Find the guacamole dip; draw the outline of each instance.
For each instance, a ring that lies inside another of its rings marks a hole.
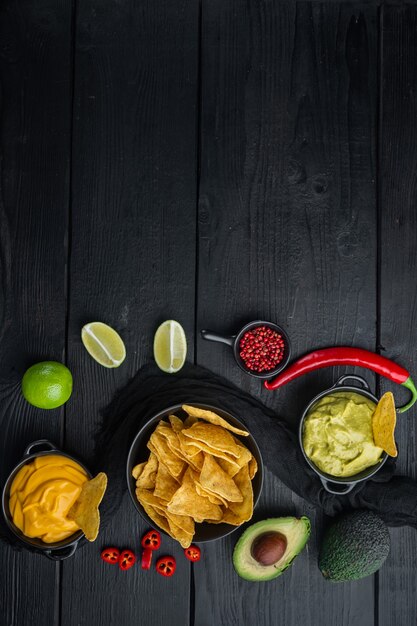
[[[377,404],[359,393],[336,391],[334,393],[324,396],[311,407],[304,421],[303,438],[303,444],[306,455],[321,471],[336,477],[350,477],[374,465],[380,460],[383,450],[374,444],[371,419]]]

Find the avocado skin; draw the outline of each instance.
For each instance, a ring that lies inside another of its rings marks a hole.
[[[311,525],[310,520],[304,516],[300,518],[290,517],[272,518],[260,521],[249,526],[241,536],[236,544],[233,555],[233,563],[235,570],[240,577],[246,580],[258,582],[271,580],[281,575],[285,570],[289,568],[296,557],[304,548],[309,538],[311,530]],[[287,542],[287,546],[284,560],[278,568],[275,565],[263,566],[255,561],[251,555],[251,548],[254,541],[258,536],[271,531],[275,531],[285,535]]]
[[[383,520],[371,511],[361,510],[341,516],[326,530],[319,555],[319,568],[326,579],[332,582],[341,582],[359,580],[375,573],[383,564],[389,554],[390,546],[390,537],[388,529]]]

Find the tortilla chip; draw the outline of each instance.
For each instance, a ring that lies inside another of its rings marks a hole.
[[[184,427],[184,423],[180,418],[175,415],[169,415],[169,420],[173,430],[177,433],[181,431]]]
[[[107,487],[108,480],[106,473],[100,472],[96,477],[83,483],[80,494],[68,513],[67,517],[75,521],[83,532],[88,541],[93,541],[97,538],[99,530],[100,522],[99,506],[102,500]]]
[[[192,456],[187,459],[187,462],[189,466],[193,471],[200,472],[202,468],[204,460],[204,453],[200,451],[198,454]]]
[[[170,522],[186,533],[192,535],[194,532],[194,520],[189,516],[176,514],[166,509],[166,515],[168,519],[168,522]]]
[[[192,457],[200,452],[200,448],[195,445],[192,440],[184,436],[182,432],[177,434],[179,442],[180,448],[184,455],[188,458]]]
[[[211,424],[202,422],[198,422],[191,427],[191,428],[183,430],[181,434],[185,437],[191,439],[192,443],[197,446],[197,442],[202,442],[214,449],[227,454],[229,456],[238,458],[240,454],[239,448],[235,442],[232,435],[221,427]]]
[[[248,466],[249,476],[251,480],[253,479],[258,470],[258,465],[256,460],[254,456],[253,455],[251,459],[249,462]]]
[[[227,501],[222,498],[217,494],[205,488],[198,482],[195,483],[195,488],[198,494],[204,497],[207,497],[211,503],[216,504],[220,506],[228,506]]]
[[[248,467],[246,464],[236,476],[234,480],[243,497],[242,502],[230,502],[229,507],[224,513],[223,520],[226,523],[238,526],[252,518],[253,512],[253,494],[252,483],[249,474]]]
[[[179,440],[178,435],[172,428],[172,427],[165,422],[161,421],[156,428],[155,432],[160,433],[166,439],[167,443],[173,454],[183,461],[188,461],[184,454],[181,448]]]
[[[190,416],[202,419],[215,425],[221,426],[223,428],[236,434],[243,436],[249,436],[249,432],[235,427],[230,424],[226,420],[210,410],[206,410],[191,406],[192,405],[182,405],[182,409]]]
[[[386,392],[381,398],[378,403],[372,418],[372,428],[375,445],[383,449],[389,456],[394,457],[398,455],[394,436],[396,423],[396,412],[393,394],[390,392]]]
[[[168,511],[168,517],[176,526],[182,530],[187,534],[193,536],[195,529],[195,525],[194,520],[191,516],[174,514]]]
[[[155,431],[152,434],[148,443],[148,447],[151,449],[149,443],[153,446],[155,455],[158,457],[159,462],[162,462],[167,468],[171,475],[177,478],[183,473],[186,468],[186,463],[175,454],[168,445],[166,438],[159,432]]]
[[[215,449],[203,442],[195,440],[189,447],[186,443],[184,444],[185,449],[198,449],[211,455],[225,460],[236,467],[237,471],[241,468],[240,467],[237,462],[237,459],[228,455],[228,454]]]
[[[181,487],[177,490],[167,508],[168,511],[179,515],[189,515],[197,522],[201,522],[208,518],[211,519],[221,519],[222,512],[219,506],[211,503],[207,498],[199,495],[196,490],[193,479],[187,470]]]
[[[225,505],[227,508],[228,504],[227,501],[222,498],[217,494],[202,486],[200,482],[200,472],[197,472],[190,469],[189,472],[194,482],[195,489],[200,496],[207,497],[211,503],[216,504],[220,506]]]
[[[181,528],[170,519],[168,517],[168,522],[170,529],[170,535],[176,540],[177,540],[184,549],[189,547],[191,545],[194,533],[188,533]]]
[[[160,511],[162,510],[157,510],[146,502],[140,502],[145,511],[156,526],[160,528],[175,540],[179,541],[183,548],[187,548],[192,542],[193,534],[187,533],[180,528]]]
[[[200,448],[196,447],[191,444],[188,444],[189,439],[185,438],[181,439],[182,435],[180,432],[178,436],[179,443],[182,455],[186,462],[193,470],[200,471],[202,467],[204,458]]]
[[[189,517],[169,511],[167,507],[168,503],[157,496],[151,491],[138,489],[136,492],[137,497],[141,504],[145,503],[151,506],[155,509],[162,515],[167,518],[168,522],[172,522],[182,529],[188,534],[193,534],[194,530],[194,521]]]
[[[170,530],[167,517],[161,511],[150,505],[145,501],[140,500],[138,494],[136,494],[139,502],[147,514],[150,518],[156,525],[167,533],[172,537]]]
[[[160,463],[158,469],[155,482],[154,495],[159,498],[166,501],[170,501],[175,492],[179,487],[179,483],[169,472],[165,465]]]
[[[204,454],[201,450],[198,454],[192,456],[189,462],[191,467],[198,472],[200,472],[202,468],[204,461]]]
[[[142,473],[144,468],[147,464],[147,462],[142,462],[144,463],[137,464],[132,470],[132,475],[135,480],[139,478],[140,474]]]
[[[184,420],[183,425],[184,423],[184,428],[190,428],[193,424],[197,422],[198,420],[197,418],[190,415],[188,415],[188,417]]]
[[[217,461],[222,469],[231,477],[233,478],[244,465],[251,463],[253,458],[252,454],[244,444],[235,438],[234,438],[239,450],[239,458],[234,458],[232,463],[224,459],[218,459]],[[257,467],[256,459],[252,464],[252,469],[256,474]]]
[[[232,478],[239,472],[241,468],[235,463],[231,463],[230,461],[220,458],[216,458],[216,460],[220,467]]]
[[[156,474],[158,467],[158,460],[155,454],[151,451],[148,461],[144,464],[140,464],[135,466],[134,470],[140,468],[138,467],[143,466],[137,478],[136,482],[136,486],[140,488],[147,489],[153,489],[155,485]],[[133,469],[132,472],[133,475]]]
[[[237,446],[239,450],[239,454],[238,461],[237,461],[241,466],[242,467],[250,461],[253,455],[250,451],[240,440],[235,437],[233,437],[234,441]]]
[[[142,503],[144,502],[152,506],[156,509],[163,512],[166,517],[167,502],[157,496],[150,490],[142,489],[136,489],[136,493],[138,500]]]
[[[200,482],[203,487],[208,489],[212,492],[230,502],[240,502],[244,499],[234,481],[219,465],[212,456],[205,454],[204,457],[204,462],[199,479]]]

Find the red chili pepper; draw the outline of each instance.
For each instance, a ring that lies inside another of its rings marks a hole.
[[[189,546],[191,547],[185,549],[184,552],[185,555],[188,560],[194,562],[199,561],[201,557],[201,552],[200,548],[194,545]]]
[[[153,551],[151,548],[145,548],[142,553],[141,564],[142,569],[147,570],[149,570],[151,566]]]
[[[158,573],[165,577],[171,577],[174,573],[176,569],[176,561],[174,557],[170,556],[166,556],[159,559],[156,564],[156,569]]]
[[[161,536],[159,532],[155,530],[150,530],[144,535],[142,539],[141,544],[143,548],[149,548],[152,550],[156,550],[160,548],[161,542]]]
[[[302,375],[318,369],[331,366],[344,365],[363,367],[371,370],[382,376],[402,385],[411,391],[412,397],[410,401],[404,406],[396,410],[401,413],[407,411],[417,400],[417,389],[407,370],[387,358],[363,349],[350,347],[336,347],[318,350],[310,353],[302,357],[293,363],[272,381],[265,381],[264,385],[267,389],[272,390],[276,389],[288,383]]]
[[[119,559],[119,568],[125,571],[129,569],[133,566],[136,561],[136,557],[134,553],[130,550],[126,549],[121,552]]]
[[[110,548],[105,548],[101,553],[101,557],[104,562],[111,564],[117,564],[119,560],[120,554],[119,550],[118,549],[113,547],[108,547]]]

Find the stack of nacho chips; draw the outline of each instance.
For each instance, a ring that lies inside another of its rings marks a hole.
[[[195,531],[195,523],[225,523],[238,526],[253,516],[253,499],[252,480],[257,471],[257,463],[252,454],[237,436],[247,437],[249,433],[233,426],[214,412],[183,404],[182,409],[189,415],[184,421],[175,415],[169,415],[169,422],[161,420],[152,434],[147,445],[150,451],[149,459],[133,467],[132,474],[136,481],[136,495],[141,505],[155,524],[179,542],[185,548],[191,545]]]

